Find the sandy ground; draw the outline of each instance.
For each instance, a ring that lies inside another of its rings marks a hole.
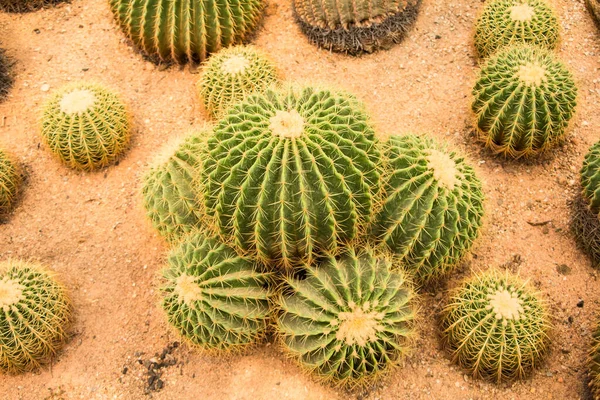
[[[485,185],[487,215],[484,229],[472,255],[448,286],[472,270],[501,265],[531,279],[551,303],[555,326],[553,347],[546,363],[525,381],[497,386],[471,379],[450,363],[438,342],[435,316],[444,302],[444,287],[422,294],[423,320],[417,350],[402,367],[369,391],[347,392],[318,384],[282,355],[272,340],[241,356],[223,358],[204,355],[184,345],[173,347],[179,339],[166,324],[156,292],[157,273],[163,265],[167,246],[148,225],[140,205],[140,180],[157,153],[173,139],[203,127],[207,121],[193,90],[199,71],[190,67],[163,69],[143,60],[116,28],[105,0],[75,0],[72,4],[25,15],[0,14],[0,41],[15,60],[16,83],[7,101],[0,105],[0,143],[23,164],[26,180],[22,197],[9,222],[0,226],[0,258],[15,257],[38,260],[59,272],[71,293],[76,312],[71,338],[53,364],[43,370],[18,376],[1,376],[0,389],[2,399],[286,399],[585,399],[585,358],[600,299],[598,276],[568,230],[569,209],[566,203],[576,191],[579,166],[588,147],[598,139],[600,79],[600,36],[581,0],[553,0],[563,27],[560,54],[573,71],[580,86],[578,112],[571,125],[567,143],[552,155],[531,162],[515,162],[493,157],[474,141],[470,120],[470,91],[478,69],[472,46],[472,26],[482,2],[475,0],[442,1],[424,0],[416,25],[405,41],[390,50],[357,59],[320,51],[309,44],[293,21],[289,0],[269,0],[265,23],[254,43],[270,54],[287,80],[327,83],[351,91],[365,102],[382,137],[392,134],[425,133],[446,141],[468,153]],[[41,145],[37,124],[38,108],[50,92],[41,90],[46,83],[52,91],[71,80],[92,79],[119,89],[133,110],[135,130],[131,149],[119,164],[95,173],[78,173],[61,166]],[[148,382],[159,374],[161,390],[148,390]]]

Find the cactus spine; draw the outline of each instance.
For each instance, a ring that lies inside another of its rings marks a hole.
[[[203,169],[206,212],[213,216],[222,234],[233,239],[238,249],[258,257],[261,261],[289,268],[302,261],[309,261],[317,251],[335,251],[340,243],[356,237],[361,226],[370,220],[376,191],[379,185],[378,161],[380,157],[375,145],[375,137],[362,105],[352,96],[327,90],[308,87],[302,89],[268,90],[263,94],[254,94],[234,107],[218,124],[209,143],[209,153]]]
[[[401,137],[393,135],[384,146],[383,156],[385,163],[383,178],[382,205],[375,217],[371,230],[372,237],[400,256],[407,269],[413,273],[417,281],[424,283],[447,274],[458,262],[471,247],[478,234],[483,214],[483,195],[481,185],[473,169],[463,158],[454,152],[449,152],[442,146],[431,139],[411,135]]]
[[[415,317],[414,292],[402,272],[391,272],[392,258],[385,256],[377,256],[370,249],[355,250],[348,246],[338,258],[327,256],[318,266],[306,266],[306,280],[288,278],[280,303],[281,313],[277,325],[285,350],[305,368],[323,380],[346,386],[361,385],[370,382],[397,363],[410,347],[410,340],[414,332],[413,322]]]
[[[572,74],[551,52],[542,49],[525,45],[507,48],[489,59],[482,69],[474,87],[472,109],[476,118],[476,126],[481,138],[492,151],[517,158],[541,153],[562,140],[569,121],[573,115],[576,104],[577,90]]]
[[[14,162],[4,151],[0,149],[0,219],[10,212],[15,203],[17,197],[18,189],[21,183],[21,179]]]

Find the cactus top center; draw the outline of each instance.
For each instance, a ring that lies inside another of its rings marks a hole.
[[[535,11],[533,7],[525,3],[524,3],[510,7],[510,16],[513,21],[526,22],[532,20],[535,14]]]
[[[269,128],[273,134],[282,138],[298,138],[302,136],[304,129],[304,120],[300,114],[295,110],[287,111],[277,110],[274,116],[270,117],[270,123]]]
[[[77,89],[65,94],[62,98],[60,102],[60,107],[61,111],[67,114],[75,114],[82,113],[86,111],[92,107],[96,101],[96,97],[94,93],[90,90],[86,89]]]
[[[0,308],[2,308],[4,312],[7,312],[11,306],[21,301],[24,297],[23,293],[23,289],[25,289],[25,286],[21,284],[17,280],[11,279],[6,276],[0,281]]]
[[[338,318],[331,321],[331,326],[338,326],[336,335],[336,339],[345,342],[346,345],[351,346],[355,344],[359,346],[364,346],[369,342],[375,341],[377,332],[383,330],[383,326],[379,323],[385,315],[373,309],[376,305],[371,306],[370,302],[366,302],[361,306],[351,301],[348,304],[351,311],[346,311],[338,313]]]
[[[492,310],[496,317],[496,319],[503,320],[503,324],[506,325],[506,320],[513,320],[517,321],[523,317],[524,309],[522,305],[522,301],[519,297],[518,293],[513,289],[509,290],[501,287],[488,295],[489,304],[485,309]]]
[[[450,190],[454,190],[455,186],[460,185],[460,174],[456,167],[456,163],[448,154],[432,149],[427,156],[428,167],[433,173],[434,179],[442,186]]]
[[[224,60],[221,66],[222,71],[226,74],[235,75],[243,73],[249,66],[251,62],[247,58],[242,55],[232,55]]]
[[[176,281],[175,292],[178,296],[180,302],[183,302],[190,307],[193,303],[201,298],[201,289],[195,280],[196,277],[188,275],[184,273],[178,277]]]
[[[528,63],[525,65],[521,65],[518,74],[519,79],[523,82],[528,86],[539,86],[542,82],[546,80],[546,69],[542,66],[536,63]]]

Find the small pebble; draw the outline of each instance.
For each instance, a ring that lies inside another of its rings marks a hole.
[[[40,90],[44,92],[45,92],[49,91],[50,87],[50,85],[48,84],[43,84],[42,86],[41,84]]]

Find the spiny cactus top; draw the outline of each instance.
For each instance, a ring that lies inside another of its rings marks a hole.
[[[203,61],[210,54],[222,48],[248,40],[257,27],[262,16],[264,0],[110,0],[110,6],[117,21],[125,33],[135,44],[151,58],[158,61],[183,63]]]
[[[194,181],[197,177],[202,163],[206,144],[206,134],[204,132],[189,136],[165,162],[151,169],[144,179],[142,190],[143,204],[152,223],[162,236],[170,242],[175,242],[183,235],[199,227],[201,222],[203,205],[198,202],[198,194],[195,190]]]
[[[484,58],[488,57],[504,46],[518,44],[527,43],[540,46],[550,50],[554,49],[557,45],[559,40],[559,25],[557,17],[545,0],[488,0],[476,24],[475,41],[475,46],[480,56]]]
[[[35,369],[55,354],[64,339],[71,314],[70,302],[66,295],[65,290],[55,279],[52,273],[39,265],[16,260],[0,261],[0,369],[11,374]]]
[[[520,45],[500,51],[483,66],[473,89],[473,98],[472,108],[476,118],[476,125],[482,140],[495,152],[517,158],[539,153],[551,147],[562,139],[569,121],[573,115],[576,104],[577,90],[572,74],[563,63],[547,50],[526,45]]]
[[[21,181],[20,176],[13,161],[4,151],[0,149],[0,218],[9,213],[16,200],[18,189]]]
[[[103,167],[114,161],[128,146],[130,137],[130,119],[125,105],[115,93],[105,87],[95,84],[81,82],[66,86],[55,93],[46,103],[43,109],[42,122],[42,135],[49,148],[69,167],[85,170],[91,170]]]
[[[525,283],[515,276],[492,269],[471,278],[455,289],[442,313],[442,334],[445,345],[452,355],[453,360],[469,370],[474,376],[499,382],[524,377],[530,370],[539,365],[548,348],[550,324],[545,302]]]
[[[0,10],[11,13],[24,13],[38,10],[43,8],[47,6],[51,6],[63,2],[68,2],[68,0],[0,0]]]
[[[421,0],[393,0],[389,1],[371,0],[360,0],[356,1],[346,0],[294,0],[292,4],[296,18],[302,30],[314,44],[330,50],[352,54],[369,53],[381,48],[385,49],[390,47],[394,43],[400,42],[416,18]]]
[[[284,267],[292,267],[294,263],[309,260],[316,251],[335,251],[339,241],[347,241],[357,236],[359,226],[370,219],[374,202],[374,197],[379,185],[379,154],[375,144],[375,137],[362,105],[351,95],[320,89],[307,87],[300,89],[268,90],[263,94],[254,94],[231,109],[215,128],[214,135],[209,141],[209,155],[203,168],[206,211],[216,218],[216,223],[225,236],[233,238],[239,250],[252,253],[265,263],[275,263]]]
[[[276,67],[260,50],[247,46],[237,46],[222,50],[210,57],[206,65],[201,79],[198,83],[199,94],[204,103],[206,110],[214,117],[219,117],[233,105],[242,100],[253,92],[262,92],[269,86],[278,82]]]
[[[255,270],[253,263],[237,255],[235,251],[215,239],[197,233],[188,235],[168,256],[168,267],[162,272],[166,282],[162,288],[163,296],[162,304],[169,321],[187,340],[208,350],[238,350],[252,344],[263,335],[267,325],[266,321],[269,311],[268,292],[265,288],[269,275]]]
[[[305,280],[287,279],[288,288],[279,302],[282,313],[278,320],[278,330],[286,351],[299,360],[300,364],[321,379],[350,386],[370,381],[398,361],[409,349],[410,339],[414,334],[413,321],[415,316],[414,293],[402,272],[391,272],[392,261],[389,257],[376,255],[369,249],[356,250],[346,247],[339,257],[327,256],[319,266],[307,266],[306,272],[307,276]]]
[[[600,142],[593,144],[590,148],[584,159],[583,166],[580,172],[581,182],[583,189],[583,195],[590,205],[597,213],[600,212]]]
[[[443,146],[429,138],[409,135],[410,136],[392,136],[384,146],[385,172],[383,176],[382,207],[375,217],[370,231],[376,241],[384,243],[388,248],[400,256],[410,271],[414,273],[417,280],[423,283],[442,276],[451,270],[471,246],[478,234],[483,214],[483,196],[481,184],[471,166],[458,153],[447,151]]]

